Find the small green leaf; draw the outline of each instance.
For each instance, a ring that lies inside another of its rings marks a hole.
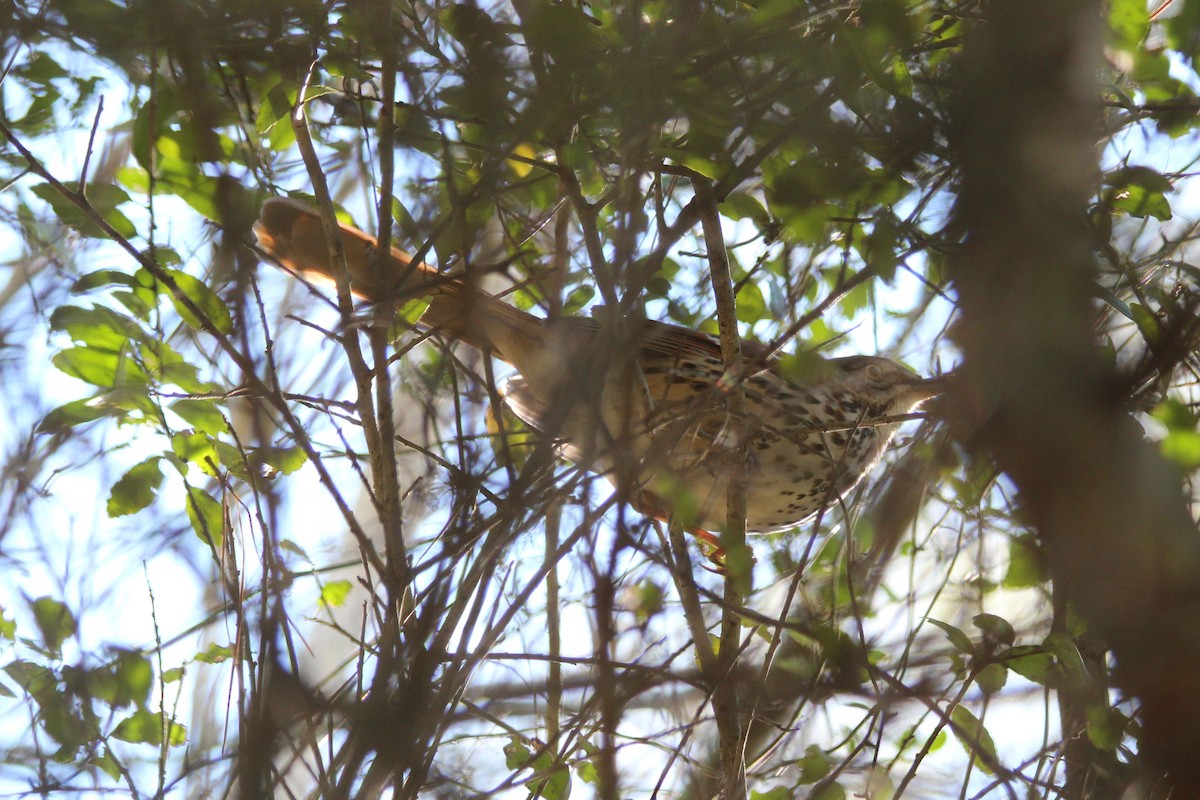
[[[510,769],[517,770],[528,766],[532,759],[532,752],[528,746],[519,738],[513,735],[508,743],[503,748],[506,766]]]
[[[17,628],[17,624],[14,618],[8,616],[4,609],[0,607],[0,637],[14,642]]]
[[[122,366],[123,359],[118,353],[103,351],[90,347],[75,347],[62,350],[54,355],[51,361],[60,371],[67,375],[99,387],[108,388],[116,385]]]
[[[1200,466],[1200,434],[1197,430],[1197,421],[1188,406],[1174,398],[1167,398],[1155,408],[1152,415],[1166,426],[1167,433],[1160,446],[1163,456],[1186,470],[1190,471]]]
[[[308,460],[307,454],[302,447],[296,446],[294,447],[265,447],[255,451],[255,458],[273,470],[286,475],[290,475],[300,469]]]
[[[182,461],[194,465],[206,474],[216,477],[219,471],[220,460],[212,438],[200,431],[185,431],[176,434],[171,437],[172,452]]]
[[[1169,220],[1172,215],[1171,206],[1165,195],[1175,190],[1169,179],[1157,171],[1144,166],[1130,165],[1113,171],[1106,176],[1105,183],[1109,186],[1104,195],[1113,210],[1141,218],[1151,216],[1162,221]]]
[[[990,696],[996,694],[1005,686],[1007,679],[1007,668],[1001,663],[990,663],[979,670],[975,677],[975,682],[983,693]]]
[[[731,192],[720,204],[719,209],[722,215],[734,221],[746,219],[753,221],[761,226],[769,223],[770,217],[762,203],[753,196],[743,192]]]
[[[161,456],[153,456],[133,467],[118,480],[111,491],[106,508],[108,516],[112,518],[135,513],[149,506],[155,498],[163,480],[163,475],[159,464]]]
[[[187,513],[194,531],[199,539],[206,544],[210,544],[219,550],[223,543],[224,527],[224,518],[222,506],[219,502],[202,490],[188,485]]]
[[[1032,534],[1021,534],[1011,539],[1009,545],[1009,565],[1002,582],[1003,587],[1012,589],[1029,588],[1042,585],[1048,578],[1037,537]]]
[[[229,432],[228,426],[220,406],[220,401],[212,400],[181,399],[171,404],[169,408],[192,426],[212,436],[218,436]]]
[[[117,693],[109,702],[114,707],[122,707],[133,703],[143,708],[155,683],[151,662],[144,656],[133,651],[120,650],[113,671],[116,681]]]
[[[430,298],[414,298],[404,303],[397,311],[397,316],[406,323],[410,327],[417,324],[426,312],[430,304]]]
[[[661,585],[651,579],[643,579],[637,583],[634,589],[634,614],[640,624],[644,624],[663,611],[665,594]]]
[[[117,761],[105,747],[99,754],[88,759],[85,764],[99,769],[115,781],[120,778],[121,772],[120,764]]]
[[[202,663],[213,664],[221,663],[232,658],[232,650],[230,647],[213,643],[205,650],[195,655],[195,660]]]
[[[1060,685],[1073,686],[1080,686],[1085,685],[1093,679],[1071,635],[1060,632],[1050,633],[1043,641],[1042,646],[1044,651],[1054,656],[1056,660],[1056,672],[1060,680]]]
[[[795,796],[790,788],[783,786],[778,786],[766,791],[750,791],[750,800],[790,800]]]
[[[966,707],[960,704],[954,707],[950,714],[952,732],[966,751],[977,755],[976,762],[984,772],[990,775],[994,773],[992,765],[998,762],[994,743],[990,735],[979,719]]]
[[[821,787],[815,792],[809,796],[810,800],[845,800],[846,796],[845,788],[839,783],[835,781]]]
[[[810,745],[806,748],[804,757],[798,760],[798,764],[801,768],[798,783],[803,784],[810,784],[815,783],[828,775],[831,768],[830,760],[826,753],[817,745]]]
[[[961,630],[956,627],[944,622],[932,618],[926,617],[927,621],[934,625],[943,631],[954,648],[966,654],[974,654],[974,647],[969,637]]]
[[[118,235],[127,239],[135,237],[137,233],[136,228],[124,214],[116,210],[117,206],[129,201],[129,195],[113,184],[89,184],[86,189],[86,205],[91,207],[88,212],[48,183],[42,183],[32,188],[33,193],[47,202],[61,221],[85,236],[95,238],[108,238],[108,234],[100,227],[93,214],[107,222]],[[79,187],[78,182],[64,182],[65,190],[78,195]]]
[[[1173,431],[1164,438],[1160,447],[1163,456],[1188,472],[1200,467],[1200,432],[1194,431]]]
[[[1149,343],[1156,344],[1162,340],[1162,331],[1160,322],[1151,311],[1141,304],[1137,303],[1130,303],[1129,307],[1133,315],[1134,320],[1139,330]]]
[[[141,328],[136,322],[108,308],[101,306],[87,309],[68,305],[57,307],[51,316],[50,323],[52,330],[66,332],[76,344],[94,347],[102,350],[116,352],[123,348],[131,339],[140,340],[142,336]]]
[[[173,683],[182,679],[186,671],[181,667],[166,669],[162,675],[162,681],[165,683]]]
[[[1050,686],[1056,674],[1055,670],[1056,666],[1054,658],[1040,646],[1034,645],[1025,645],[1012,648],[1001,657],[1002,662],[1011,670],[1032,682],[1044,686]]]
[[[58,678],[52,670],[39,664],[21,660],[16,660],[6,665],[3,670],[18,686],[36,698],[60,694]]]
[[[44,644],[48,651],[57,656],[61,653],[62,644],[77,633],[77,623],[72,613],[64,603],[47,596],[32,601],[31,608]]]
[[[972,618],[972,622],[987,638],[994,642],[1007,646],[1011,646],[1015,640],[1015,632],[1011,624],[1003,618],[993,614],[981,613]]]
[[[199,279],[179,270],[170,269],[165,272],[172,277],[179,289],[204,316],[218,332],[228,335],[233,331],[232,316],[228,308],[218,295]],[[206,330],[200,319],[180,300],[174,292],[166,291],[167,295],[180,315],[191,328],[198,330]]]
[[[1113,752],[1121,745],[1128,719],[1117,710],[1101,704],[1091,704],[1085,709],[1086,727],[1088,738],[1097,749]]]
[[[326,583],[321,587],[320,603],[327,608],[339,608],[343,606],[345,601],[354,585],[348,580],[339,580]]]
[[[119,414],[117,410],[100,403],[95,402],[96,398],[87,398],[67,403],[53,410],[44,417],[37,427],[38,433],[58,433],[72,427],[87,423],[104,417]]]
[[[143,710],[136,712],[119,723],[113,733],[114,737],[126,742],[162,745],[165,731],[167,742],[172,746],[179,746],[186,743],[186,728],[166,718],[163,713]]]

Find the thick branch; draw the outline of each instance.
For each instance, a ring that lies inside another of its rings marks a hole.
[[[982,420],[973,443],[984,442],[1020,489],[1021,500],[1045,540],[1056,591],[1064,591],[1096,632],[1105,634],[1117,658],[1119,684],[1139,697],[1145,710],[1142,740],[1144,752],[1172,774],[1179,797],[1200,795],[1200,730],[1194,722],[1200,718],[1200,541],[1181,494],[1179,477],[1124,413],[1116,382],[1106,371],[1094,338],[1090,291],[1094,266],[1086,214],[1098,174],[1093,144],[1101,115],[1097,82],[1103,44],[1100,4],[1083,0],[1014,0],[995,4],[968,44],[955,131],[965,175],[957,214],[967,233],[966,246],[953,266],[964,318],[957,335],[966,355],[961,392]]]

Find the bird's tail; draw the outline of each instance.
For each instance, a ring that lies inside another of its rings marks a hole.
[[[375,303],[399,303],[426,297],[430,303],[420,323],[511,362],[510,343],[514,337],[538,336],[543,321],[492,297],[461,278],[449,277],[393,248],[377,272],[372,268],[378,240],[360,230],[339,223],[352,294]],[[337,272],[330,262],[329,251],[320,216],[314,208],[289,198],[272,198],[265,201],[254,229],[260,247],[283,266],[309,279],[325,283],[335,283]]]

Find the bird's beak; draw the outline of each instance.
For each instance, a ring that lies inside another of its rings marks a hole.
[[[953,373],[943,375],[921,380],[914,384],[912,388],[913,395],[917,402],[922,402],[944,393],[948,391],[953,381]]]

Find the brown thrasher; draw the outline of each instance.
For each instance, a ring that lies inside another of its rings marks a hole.
[[[716,339],[697,331],[655,321],[638,322],[636,357],[623,363],[602,347],[602,324],[591,318],[539,319],[484,292],[467,279],[447,276],[393,248],[377,279],[371,272],[377,239],[344,224],[340,227],[352,293],[377,304],[427,298],[430,303],[419,324],[471,345],[514,366],[519,373],[504,385],[505,401],[528,426],[561,440],[565,456],[587,468],[626,481],[640,511],[663,517],[673,513],[698,536],[726,525],[726,492],[733,469],[746,470],[747,532],[767,533],[795,526],[849,491],[879,459],[899,426],[897,418],[942,391],[940,379],[924,379],[884,357],[856,356],[826,360],[801,384],[786,379],[761,345],[743,341],[744,356],[761,367],[739,383],[745,394],[745,416],[736,420],[728,414],[722,354]],[[321,220],[313,208],[291,199],[273,198],[265,203],[255,230],[260,246],[283,266],[306,277],[335,279]]]

